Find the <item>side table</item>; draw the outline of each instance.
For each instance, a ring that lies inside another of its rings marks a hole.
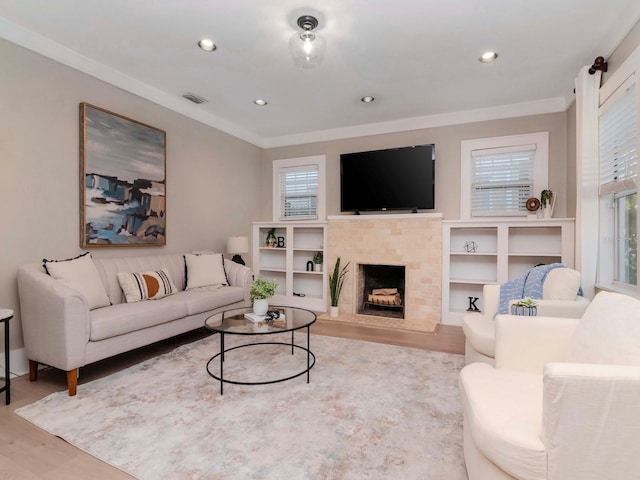
[[[14,310],[6,309],[0,309],[0,322],[4,323],[4,345],[5,367],[4,387],[0,388],[0,393],[4,391],[5,393],[5,399],[6,405],[10,405],[10,359],[9,336],[10,332],[9,327],[9,320],[13,319]]]

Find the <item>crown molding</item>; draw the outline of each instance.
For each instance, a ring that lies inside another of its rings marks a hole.
[[[252,144],[261,148],[269,148],[382,134],[516,117],[565,111],[568,106],[567,98],[559,97],[487,108],[446,113],[368,124],[273,137],[262,137],[220,117],[207,113],[188,103],[183,99],[158,89],[81,54],[0,16],[0,37],[6,40],[126,91]]]
[[[568,105],[565,97],[555,97],[536,101],[504,105],[495,107],[437,114],[369,124],[304,133],[270,138],[264,140],[263,148],[270,148],[366,136],[462,124],[517,117],[550,113],[564,112]]]
[[[262,139],[241,127],[209,113],[204,112],[181,97],[177,97],[147,84],[81,54],[28,29],[14,23],[0,16],[0,37],[6,40],[112,85],[197,121],[258,146],[262,143]]]

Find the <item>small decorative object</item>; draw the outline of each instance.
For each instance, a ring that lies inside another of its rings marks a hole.
[[[319,251],[316,251],[313,256],[313,258],[314,270],[318,272],[323,270],[322,269],[323,257],[323,252]]]
[[[338,316],[338,304],[339,298],[343,285],[345,277],[348,271],[349,261],[340,269],[341,258],[338,257],[335,264],[333,274],[329,274],[329,284],[331,303],[330,315],[334,317]]]
[[[313,261],[308,261],[306,265],[306,271],[309,272],[314,271],[314,265]]]
[[[274,295],[277,287],[277,282],[274,280],[269,280],[259,277],[251,283],[249,292],[250,294],[250,298],[253,303],[253,310],[256,315],[265,315],[268,309],[268,299]]]
[[[536,212],[540,207],[541,202],[538,198],[532,197],[526,200],[526,207],[529,212]]]
[[[268,232],[265,241],[265,246],[270,248],[274,248],[277,244],[277,240],[275,234],[275,228],[271,228]]]
[[[552,218],[553,211],[555,204],[555,198],[554,193],[550,190],[546,189],[541,191],[540,203],[544,218]]]
[[[481,312],[479,308],[476,306],[476,302],[480,299],[477,297],[470,296],[469,298],[468,296],[469,302],[469,308],[466,310],[469,312]]]
[[[530,297],[526,297],[515,302],[511,307],[511,315],[530,316],[537,316],[537,302]]]
[[[277,238],[277,242],[276,246],[279,248],[284,248],[285,246],[285,237],[278,236]]]
[[[467,241],[464,246],[465,251],[468,253],[474,253],[477,251],[478,245],[473,241]]]

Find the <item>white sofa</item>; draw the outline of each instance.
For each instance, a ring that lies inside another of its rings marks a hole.
[[[66,371],[70,396],[76,394],[78,369],[85,365],[204,326],[204,320],[216,310],[250,305],[249,286],[252,276],[250,268],[224,259],[224,268],[229,286],[185,290],[186,282],[185,258],[181,253],[138,257],[108,258],[92,259],[110,305],[90,310],[86,295],[48,274],[42,264],[25,265],[18,270],[18,282],[25,349],[30,366],[30,380],[36,380],[38,364],[44,364]],[[166,269],[178,292],[163,298],[126,303],[118,278],[118,272],[141,272]]]
[[[495,367],[482,363],[469,364],[462,369],[459,380],[464,412],[464,454],[469,480],[624,480],[640,478],[640,457],[637,445],[640,438],[640,301],[619,294],[599,293],[581,319],[500,315],[496,316],[496,334]]]
[[[495,337],[495,323],[494,318],[499,308],[500,292],[500,284],[489,284],[483,286],[483,304],[484,310],[480,313],[474,313],[466,314],[463,318],[463,331],[465,335],[465,363],[481,362],[494,365]],[[536,300],[537,306],[537,316],[549,316],[567,318],[580,318],[591,302],[583,296],[573,294],[573,298],[569,300],[556,298],[567,298],[565,294],[556,290],[553,277],[549,283],[545,282],[542,300]],[[571,268],[554,269],[549,275],[557,278],[560,283],[567,275],[575,277],[572,281],[579,286],[579,273]],[[510,306],[516,301],[512,299]]]

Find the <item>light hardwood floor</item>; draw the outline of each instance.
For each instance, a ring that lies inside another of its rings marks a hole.
[[[4,406],[4,394],[0,394],[0,480],[11,479],[27,480],[44,479],[50,480],[77,479],[108,480],[128,479],[132,477],[32,425],[14,413],[15,409],[34,402],[54,392],[66,390],[66,374],[53,368],[40,371],[37,382],[29,382],[28,375],[12,380],[11,390],[12,402],[9,406]],[[464,354],[464,336],[460,327],[441,326],[435,334],[413,333],[349,324],[341,325],[334,322],[319,320],[312,328],[313,334],[341,337],[458,354]],[[81,368],[80,384],[99,378],[208,335],[207,331],[201,329]]]

